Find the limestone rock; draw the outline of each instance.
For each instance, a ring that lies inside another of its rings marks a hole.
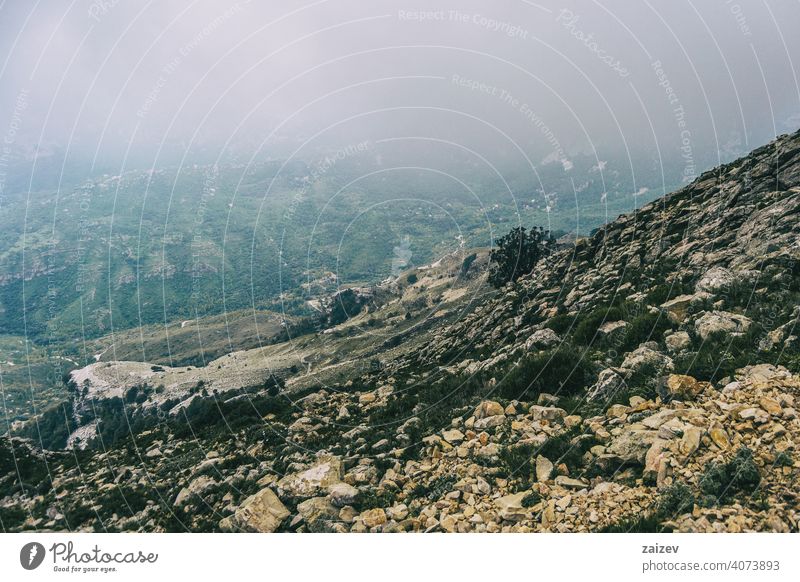
[[[666,400],[674,398],[681,400],[692,400],[711,385],[707,382],[700,382],[691,376],[678,374],[670,374],[666,379],[664,392],[661,397]]]
[[[691,455],[698,450],[703,432],[699,427],[691,426],[684,431],[679,447],[680,452],[685,456]]]
[[[555,421],[560,420],[567,416],[567,411],[563,409],[555,407],[547,407],[536,405],[534,405],[529,407],[529,412],[534,420],[542,420]]]
[[[703,315],[695,321],[695,329],[702,339],[706,340],[711,336],[715,334],[736,335],[740,335],[747,332],[750,328],[752,324],[752,320],[742,315],[721,311],[712,311]]]
[[[610,321],[604,323],[598,328],[597,333],[598,337],[602,339],[609,340],[623,335],[628,324],[624,321]]]
[[[374,403],[377,399],[377,395],[372,392],[367,392],[369,393],[364,393],[359,396],[359,404],[364,405]]]
[[[587,399],[592,400],[603,400],[609,398],[618,391],[625,388],[626,385],[623,376],[614,369],[609,368],[600,372],[597,382],[590,388],[587,394]]]
[[[464,439],[464,434],[460,430],[456,429],[451,429],[449,430],[443,430],[442,435],[443,439],[447,442],[454,445],[460,444]]]
[[[291,514],[271,489],[265,488],[246,499],[229,519],[228,523],[231,528],[249,532],[271,533],[275,531],[286,518]]]
[[[376,508],[365,511],[359,516],[366,527],[370,528],[381,526],[387,523],[387,517],[385,511],[380,508]]]
[[[658,473],[661,462],[665,457],[664,450],[668,443],[668,440],[656,438],[653,443],[647,451],[645,458],[643,477],[650,480],[655,479]]]
[[[305,500],[297,505],[298,514],[302,517],[310,532],[328,532],[332,531],[332,522],[338,521],[339,515],[339,511],[326,497],[316,497]]]
[[[492,416],[500,416],[504,415],[504,409],[501,404],[495,401],[486,400],[480,403],[476,408],[473,415],[477,421]]]
[[[689,348],[691,344],[690,335],[685,331],[680,331],[667,335],[664,339],[665,343],[669,351],[675,353],[680,352]]]
[[[501,425],[505,422],[505,418],[506,418],[504,414],[497,415],[487,416],[475,421],[474,426],[475,431],[482,430],[491,429]]]
[[[636,372],[646,368],[651,369],[656,373],[663,371],[671,371],[674,367],[672,359],[665,355],[645,345],[642,345],[632,352],[627,354],[621,365],[622,368],[632,372]]]
[[[542,483],[550,480],[554,469],[553,463],[548,459],[541,455],[537,455],[535,462],[535,469],[537,481]]]
[[[319,459],[316,463],[306,470],[285,476],[277,482],[278,493],[283,497],[305,498],[318,496],[326,492],[330,486],[341,481],[343,470],[339,457],[328,456]]]
[[[660,307],[666,314],[670,322],[678,324],[683,323],[687,318],[693,306],[711,297],[704,293],[690,295],[681,295],[662,304]]]
[[[358,498],[360,493],[359,489],[349,484],[342,482],[330,485],[329,492],[329,498],[332,504],[337,507],[342,507],[354,504]]]
[[[572,478],[562,475],[560,475],[555,478],[555,484],[562,487],[572,489],[583,489],[588,487],[588,484],[584,481],[577,479]]]
[[[181,490],[176,498],[174,505],[175,507],[179,507],[191,500],[194,495],[201,495],[207,490],[217,484],[216,481],[212,478],[206,475],[203,475],[196,478],[186,487]]]
[[[695,289],[699,292],[705,292],[714,294],[731,289],[736,280],[736,278],[732,272],[722,267],[716,266],[708,270],[697,283]]]
[[[724,450],[728,450],[730,447],[730,442],[727,433],[723,427],[717,422],[709,430],[709,435],[711,439],[720,449]]]
[[[527,496],[528,492],[524,491],[518,493],[507,495],[499,498],[494,501],[494,505],[498,510],[500,518],[506,520],[513,520],[524,516],[528,513],[527,509],[523,507],[522,503],[523,499]]]
[[[613,454],[618,456],[623,461],[643,464],[648,450],[652,445],[657,437],[657,431],[643,428],[631,428],[629,427],[621,434],[613,439],[608,447],[608,451]]]
[[[528,339],[525,344],[526,351],[530,351],[535,348],[538,349],[548,349],[557,346],[562,340],[552,329],[544,328],[543,329],[535,331]]]

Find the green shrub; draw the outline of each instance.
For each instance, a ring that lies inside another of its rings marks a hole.
[[[730,337],[723,333],[714,334],[703,341],[697,350],[681,354],[675,360],[675,366],[676,372],[693,376],[699,380],[713,382],[732,375],[736,369],[743,367],[755,361],[760,331],[759,327],[754,324],[749,332],[738,337]]]
[[[504,446],[498,454],[504,474],[508,478],[514,478],[518,480],[523,487],[527,487],[533,481],[534,469],[534,462],[535,446],[527,443],[510,446]]]
[[[783,451],[777,454],[774,462],[775,466],[784,467],[789,467],[793,466],[794,461],[790,453],[786,451]]]
[[[510,369],[500,381],[497,389],[500,396],[508,399],[527,400],[535,400],[540,392],[553,393],[562,396],[576,395],[592,382],[593,376],[592,367],[588,360],[575,353],[574,349],[567,345],[563,345],[556,349],[527,356]]]
[[[641,514],[629,516],[600,530],[603,533],[666,533],[672,531],[670,527],[663,525],[663,523],[692,510],[696,500],[691,488],[683,482],[676,482],[661,491],[658,497],[651,507],[644,510]]]
[[[620,351],[630,351],[647,341],[658,341],[665,331],[671,328],[670,323],[663,314],[645,313],[636,317],[628,323],[626,328],[622,346]]]
[[[72,402],[67,401],[58,404],[46,410],[37,418],[27,422],[20,431],[19,435],[31,439],[45,449],[52,450],[63,449],[71,432],[77,428],[74,418]]]
[[[370,509],[390,507],[396,502],[396,493],[388,490],[382,489],[380,491],[372,489],[374,490],[363,491],[360,493],[356,504],[358,508],[363,511]]]
[[[639,516],[631,516],[602,528],[598,533],[669,533],[671,529],[662,526],[658,517],[650,513]]]
[[[704,494],[719,503],[723,503],[729,500],[739,493],[752,494],[759,486],[761,479],[758,468],[753,459],[752,451],[745,446],[738,450],[733,458],[726,463],[713,463],[706,469],[699,482],[700,489]]]
[[[488,280],[493,287],[499,288],[531,272],[540,259],[550,254],[554,246],[554,240],[549,232],[545,231],[540,227],[528,231],[523,227],[516,227],[496,241],[498,246],[490,252],[490,264]]]
[[[575,316],[568,314],[559,314],[547,320],[547,327],[551,329],[560,335],[564,335],[574,326]]]
[[[667,487],[660,493],[656,508],[656,512],[660,519],[668,519],[691,511],[696,501],[695,497],[690,487],[682,482],[676,482]]]
[[[429,500],[436,500],[440,499],[446,494],[452,491],[457,479],[454,475],[443,475],[433,478],[427,486],[420,484],[414,489],[414,497],[423,497]]]
[[[465,276],[468,272],[472,264],[477,258],[477,254],[473,253],[464,258],[462,262],[460,273],[461,271],[461,276]]]
[[[600,308],[596,309],[584,316],[578,316],[578,322],[573,337],[575,342],[582,345],[590,345],[596,338],[597,331],[602,324],[609,322],[618,321],[624,319],[625,315],[623,311],[620,307],[612,306],[605,308]]]
[[[547,439],[542,445],[526,443],[503,447],[499,454],[501,465],[507,478],[516,478],[522,486],[527,486],[533,482],[535,473],[535,458],[540,454],[556,465],[563,463],[573,472],[578,470],[584,465],[583,454],[597,442],[593,439],[583,438],[576,441],[576,437],[582,435],[577,427]]]
[[[563,462],[571,469],[577,468],[583,464],[583,456],[587,450],[597,443],[594,439],[583,438],[573,443],[574,440],[582,434],[577,426],[547,440],[537,449],[537,455],[541,455],[549,459],[555,465]]]
[[[679,281],[671,281],[671,282],[659,284],[654,287],[647,293],[646,302],[650,305],[658,306],[680,295],[690,292],[692,287],[685,284]]]

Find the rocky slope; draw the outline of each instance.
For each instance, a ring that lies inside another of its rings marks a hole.
[[[495,301],[487,303],[444,332],[423,354],[434,361],[453,352],[454,344],[468,351],[489,346],[508,348],[524,343],[540,325],[531,325],[560,314],[577,314],[625,300],[649,310],[660,307],[672,322],[685,325],[687,312],[705,312],[713,321],[711,328],[730,327],[737,316],[722,311],[726,306],[743,311],[757,311],[761,323],[772,330],[796,321],[795,304],[787,302],[797,285],[800,238],[800,136],[794,133],[755,151],[749,156],[704,174],[692,184],[650,204],[633,214],[621,216],[590,238],[578,240],[573,250],[559,253],[534,275],[511,287]],[[791,325],[778,334],[783,342],[795,332]],[[703,322],[694,327],[699,332]]]
[[[12,438],[1,452],[0,513],[3,529],[67,529],[162,531],[799,531],[800,511],[796,480],[800,474],[800,425],[795,408],[800,392],[800,353],[796,326],[800,310],[800,134],[793,134],[700,177],[696,182],[611,224],[540,263],[534,273],[486,296],[478,279],[468,284],[438,283],[443,277],[416,273],[393,298],[338,325],[335,330],[294,340],[331,375],[292,374],[279,391],[263,384],[271,359],[246,384],[226,357],[214,362],[213,383],[182,395],[178,402],[161,397],[147,374],[178,375],[176,369],[131,371],[125,389],[110,377],[105,395],[89,369],[78,372],[72,409],[95,407],[98,438],[86,450],[39,452],[29,441]],[[257,368],[260,354],[230,356]],[[359,334],[382,329],[381,340],[358,341]],[[442,298],[442,310],[427,314],[432,295]],[[292,345],[276,344],[268,349],[291,355]],[[426,306],[409,309],[421,295]]]

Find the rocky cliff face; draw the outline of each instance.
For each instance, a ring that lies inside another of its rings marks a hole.
[[[136,426],[120,424],[121,437],[109,429],[114,418],[125,419],[125,408],[110,408],[98,421],[98,435],[113,438],[113,446],[66,453],[50,451],[41,461],[53,479],[40,489],[17,485],[12,471],[0,481],[0,514],[7,529],[298,531],[799,531],[800,509],[796,483],[800,470],[800,425],[795,408],[800,394],[800,350],[796,325],[800,311],[800,134],[793,134],[704,175],[694,183],[606,226],[600,231],[551,256],[530,275],[480,300],[477,286],[463,304],[451,290],[446,309],[424,325],[413,322],[397,332],[402,313],[382,318],[380,309],[369,315],[383,331],[395,329],[395,338],[362,345],[350,360],[371,360],[376,366],[351,366],[323,386],[305,383],[280,393],[260,391],[197,394],[177,411],[159,406]],[[35,456],[27,442],[11,441],[14,448]],[[230,378],[222,357],[215,378]],[[347,341],[328,345],[345,351]]]

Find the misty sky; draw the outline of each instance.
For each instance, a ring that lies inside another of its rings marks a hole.
[[[479,152],[510,152],[536,162],[558,160],[568,168],[570,155],[631,156],[647,155],[676,160],[676,171],[688,174],[750,150],[800,125],[800,92],[794,61],[800,59],[800,40],[794,29],[800,20],[800,3],[754,0],[551,2],[465,0],[266,2],[79,0],[72,1],[4,1],[0,5],[0,130],[12,155],[57,155],[64,166],[80,161],[123,168],[156,166],[195,154],[220,159],[276,158],[378,140],[419,137],[450,141]]]

